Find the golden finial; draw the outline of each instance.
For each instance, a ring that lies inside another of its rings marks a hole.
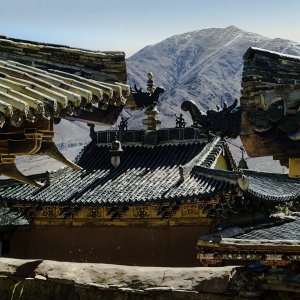
[[[153,93],[155,89],[153,79],[153,75],[150,71],[147,75],[148,76],[147,85],[147,91],[151,93]]]

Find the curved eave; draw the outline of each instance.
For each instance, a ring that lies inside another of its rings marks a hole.
[[[129,86],[121,83],[109,83],[97,81],[55,70],[45,71],[38,68],[28,66],[17,62],[0,60],[0,118],[2,127],[6,122],[13,126],[20,126],[20,123],[16,124],[13,121],[16,115],[23,119],[32,123],[36,122],[41,118],[47,119],[77,116],[85,112],[90,112],[104,110],[110,107],[123,107],[130,92]]]
[[[300,201],[300,179],[294,179],[290,178],[285,174],[275,174],[271,173],[257,172],[245,170],[244,173],[249,179],[249,187],[244,196],[254,200],[258,200],[271,203],[280,203],[296,201]]]
[[[215,175],[220,171],[200,167],[199,172],[193,170],[182,180],[179,169],[179,165],[184,165],[191,161],[203,151],[202,143],[168,145],[164,144],[150,148],[142,146],[124,146],[121,159],[122,163],[118,168],[112,168],[110,161],[110,148],[106,146],[99,147],[92,141],[77,159],[77,163],[85,169],[81,171],[62,171],[52,176],[50,184],[38,189],[30,186],[13,186],[0,190],[0,194],[10,205],[14,203],[38,205],[90,205],[139,205],[155,203],[172,202],[180,203],[181,201],[192,202],[200,200],[210,200],[215,199],[217,195],[231,192],[236,189],[236,177],[232,180],[224,180],[224,176]]]

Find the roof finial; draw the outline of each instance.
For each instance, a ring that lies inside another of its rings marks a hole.
[[[146,75],[148,76],[147,85],[147,91],[152,94],[153,93],[155,89],[153,80],[153,76],[152,72],[150,72]]]
[[[157,89],[154,85],[153,79],[153,75],[150,71],[148,74],[147,86],[147,90],[149,93],[151,98],[155,99],[149,103],[145,111],[146,118],[144,119],[143,120],[143,124],[147,126],[146,133],[147,134],[155,133],[157,130],[157,125],[161,124],[160,120],[156,118],[156,115],[160,113],[159,112],[157,108],[157,103],[160,92],[161,93],[165,91],[161,88],[157,87]]]
[[[164,92],[164,89],[161,87],[155,87],[153,79],[153,75],[150,71],[147,75],[148,79],[147,82],[147,91],[143,92],[141,88],[137,88],[136,84],[133,91],[132,88],[132,95],[137,108],[146,108],[145,113],[146,117],[143,121],[143,124],[147,126],[145,133],[145,137],[144,142],[153,144],[157,143],[157,125],[161,124],[161,121],[158,119],[156,119],[156,115],[160,113],[157,108],[157,104],[159,99],[160,94]]]

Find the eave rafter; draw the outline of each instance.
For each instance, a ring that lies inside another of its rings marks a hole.
[[[68,116],[79,115],[84,111],[91,111],[94,109],[106,109],[109,105],[114,106],[124,106],[127,98],[130,92],[129,86],[121,83],[112,84],[84,78],[73,74],[51,69],[48,71],[18,63],[18,62],[0,60],[0,111],[6,118],[1,118],[3,121],[1,125],[3,126],[6,119],[14,126],[21,126],[23,118],[30,122],[35,123],[40,118],[59,118]],[[18,123],[12,123],[15,118],[9,118],[11,111],[18,115],[20,120]]]
[[[84,115],[84,121],[88,120],[91,113],[91,122],[101,123],[104,114],[109,114],[115,106],[119,114],[130,92],[129,86],[121,83],[106,83],[84,78],[76,75],[52,69],[48,71],[9,60],[0,60],[0,174],[7,176],[28,184],[40,185],[34,181],[29,179],[19,172],[14,162],[16,155],[47,155],[76,170],[82,169],[64,157],[57,148],[52,140],[54,135],[53,124],[62,118],[80,118],[80,115]]]

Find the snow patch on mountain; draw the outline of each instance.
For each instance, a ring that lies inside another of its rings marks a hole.
[[[281,39],[271,39],[257,34],[244,31],[234,26],[230,26],[226,28],[212,28],[176,35],[154,45],[145,47],[127,60],[127,67],[130,86],[136,84],[140,87],[146,87],[147,72],[153,72],[156,85],[163,86],[165,91],[158,106],[163,127],[172,127],[175,123],[174,114],[181,113],[180,105],[185,100],[194,100],[203,110],[212,109],[225,102],[230,103],[236,98],[240,98],[240,86],[243,64],[243,55],[249,47],[257,47],[299,56],[300,52],[300,45],[292,41]],[[134,126],[141,124],[142,115],[134,115],[131,121]],[[185,114],[186,119],[191,123],[189,115]]]
[[[200,105],[203,111],[215,108],[217,104],[221,107],[224,102],[231,103],[235,98],[240,99],[240,87],[243,64],[243,55],[250,46],[262,48],[293,55],[300,56],[300,45],[292,41],[278,38],[272,39],[257,34],[244,31],[234,26],[230,26],[226,28],[212,28],[195,31],[173,36],[157,44],[148,46],[142,49],[127,60],[128,82],[133,88],[135,83],[139,87],[146,88],[147,72],[153,72],[155,85],[164,87],[166,91],[161,98],[158,107],[160,113],[159,117],[162,121],[161,127],[175,127],[175,114],[183,113],[188,125],[192,123],[189,115],[181,111],[181,103],[185,100],[193,100]],[[89,129],[86,123],[63,121],[55,127],[55,140],[59,145],[62,151],[68,158],[73,159],[83,146],[89,141]],[[42,172],[48,169],[57,169],[62,165],[49,158],[33,157],[29,158],[20,158],[17,162],[21,170],[28,174]],[[282,167],[268,159],[261,158],[257,160],[253,159],[249,160],[249,164],[255,169],[262,170],[270,170],[282,172]],[[125,110],[122,115],[129,116],[129,129],[143,129],[142,120],[145,116],[143,111],[135,111]],[[98,127],[96,130],[116,129],[118,125]],[[239,158],[239,153],[233,149]],[[34,163],[28,165],[28,160]],[[262,162],[266,160],[266,166]]]

